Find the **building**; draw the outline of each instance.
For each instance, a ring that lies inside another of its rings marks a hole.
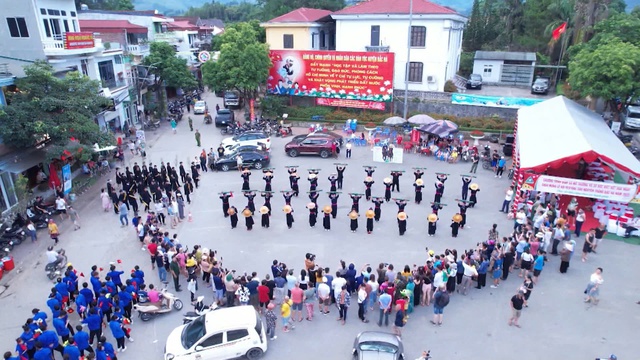
[[[80,19],[79,23],[84,32],[92,32],[94,37],[102,40],[103,45],[110,48],[112,43],[119,44],[126,54],[130,55],[132,63],[137,64],[141,62],[143,57],[149,55],[148,33],[148,29],[143,26],[134,24],[126,20],[84,20]]]
[[[473,74],[480,74],[483,78],[483,83],[529,87],[533,81],[534,72],[536,61],[536,54],[532,52],[511,52],[489,51],[476,51],[474,58]]]
[[[299,8],[281,16],[260,24],[266,30],[266,41],[272,50],[282,50],[286,49],[301,50],[335,50],[336,36],[335,23],[331,17],[331,12],[327,10],[304,8]]]
[[[336,51],[395,52],[394,86],[396,90],[405,88],[405,78],[408,68],[408,87],[410,91],[443,91],[445,82],[454,78],[459,68],[463,30],[467,19],[450,8],[432,3],[426,0],[368,0],[330,14],[336,24]],[[412,2],[411,30],[409,32],[410,2]],[[410,43],[410,59],[406,57]]]

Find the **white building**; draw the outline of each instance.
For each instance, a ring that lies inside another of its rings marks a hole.
[[[395,56],[394,79],[394,90],[405,89],[405,75],[408,67],[409,91],[443,91],[445,82],[454,77],[459,68],[463,30],[467,19],[452,9],[423,0],[413,0],[411,38],[409,43],[410,0],[369,0],[330,14],[336,23],[336,51],[347,51],[393,52]],[[410,59],[407,59],[408,44],[411,44]]]
[[[529,87],[533,81],[534,72],[536,60],[536,54],[532,52],[511,52],[489,51],[476,51],[474,58],[473,74],[480,74],[483,78],[483,83],[493,84],[497,84]]]

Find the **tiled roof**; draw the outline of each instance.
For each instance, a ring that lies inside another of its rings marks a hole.
[[[410,0],[368,0],[335,12],[331,15],[356,15],[379,14],[409,14],[410,10]],[[436,4],[426,0],[413,0],[413,14],[457,14],[456,11],[447,7]]]
[[[297,9],[268,21],[268,23],[298,22],[315,22],[331,14],[331,11],[327,10],[320,9],[304,8],[299,8]]]
[[[200,28],[199,27],[189,23],[189,21],[173,21],[175,22],[170,22],[165,25],[167,25],[167,29],[174,30],[197,30]]]
[[[125,20],[79,20],[79,23],[81,30],[86,31],[108,33],[120,33],[126,31],[130,33],[146,33],[149,31],[146,27],[130,23],[129,21]]]

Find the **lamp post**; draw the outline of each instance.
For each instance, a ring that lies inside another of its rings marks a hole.
[[[405,81],[404,102],[404,106],[403,117],[406,121],[408,110],[408,98],[409,76],[410,61],[411,47],[412,21],[413,11],[413,0],[409,0],[410,3],[409,8],[409,21],[408,30],[407,53],[407,58],[405,68]]]

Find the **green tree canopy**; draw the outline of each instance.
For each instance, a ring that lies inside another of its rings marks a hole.
[[[258,35],[251,23],[242,23],[225,31],[220,46],[220,55],[217,61],[209,61],[201,66],[204,84],[215,91],[230,89],[238,90],[245,99],[256,99],[258,88],[266,83],[271,63],[267,45],[258,41]]]
[[[44,62],[37,62],[25,67],[25,78],[18,79],[17,86],[20,91],[8,93],[8,103],[0,117],[0,134],[5,144],[17,148],[31,148],[38,142],[48,137],[54,146],[67,146],[73,137],[79,145],[90,147],[95,143],[102,145],[107,145],[114,139],[102,131],[101,132],[93,117],[100,112],[110,103],[109,99],[99,95],[100,83],[76,72],[67,73],[64,78],[59,78],[54,75],[52,66]]]
[[[147,68],[150,74],[156,75],[156,88],[164,81],[167,86],[186,89],[192,89],[197,86],[197,82],[195,78],[188,69],[185,59],[177,58],[175,48],[166,42],[152,42],[150,45],[150,54],[144,58],[143,63]]]
[[[79,10],[82,4],[88,5],[89,9],[104,10],[134,10],[134,6],[131,0],[76,0],[75,2],[77,10],[78,8]]]

